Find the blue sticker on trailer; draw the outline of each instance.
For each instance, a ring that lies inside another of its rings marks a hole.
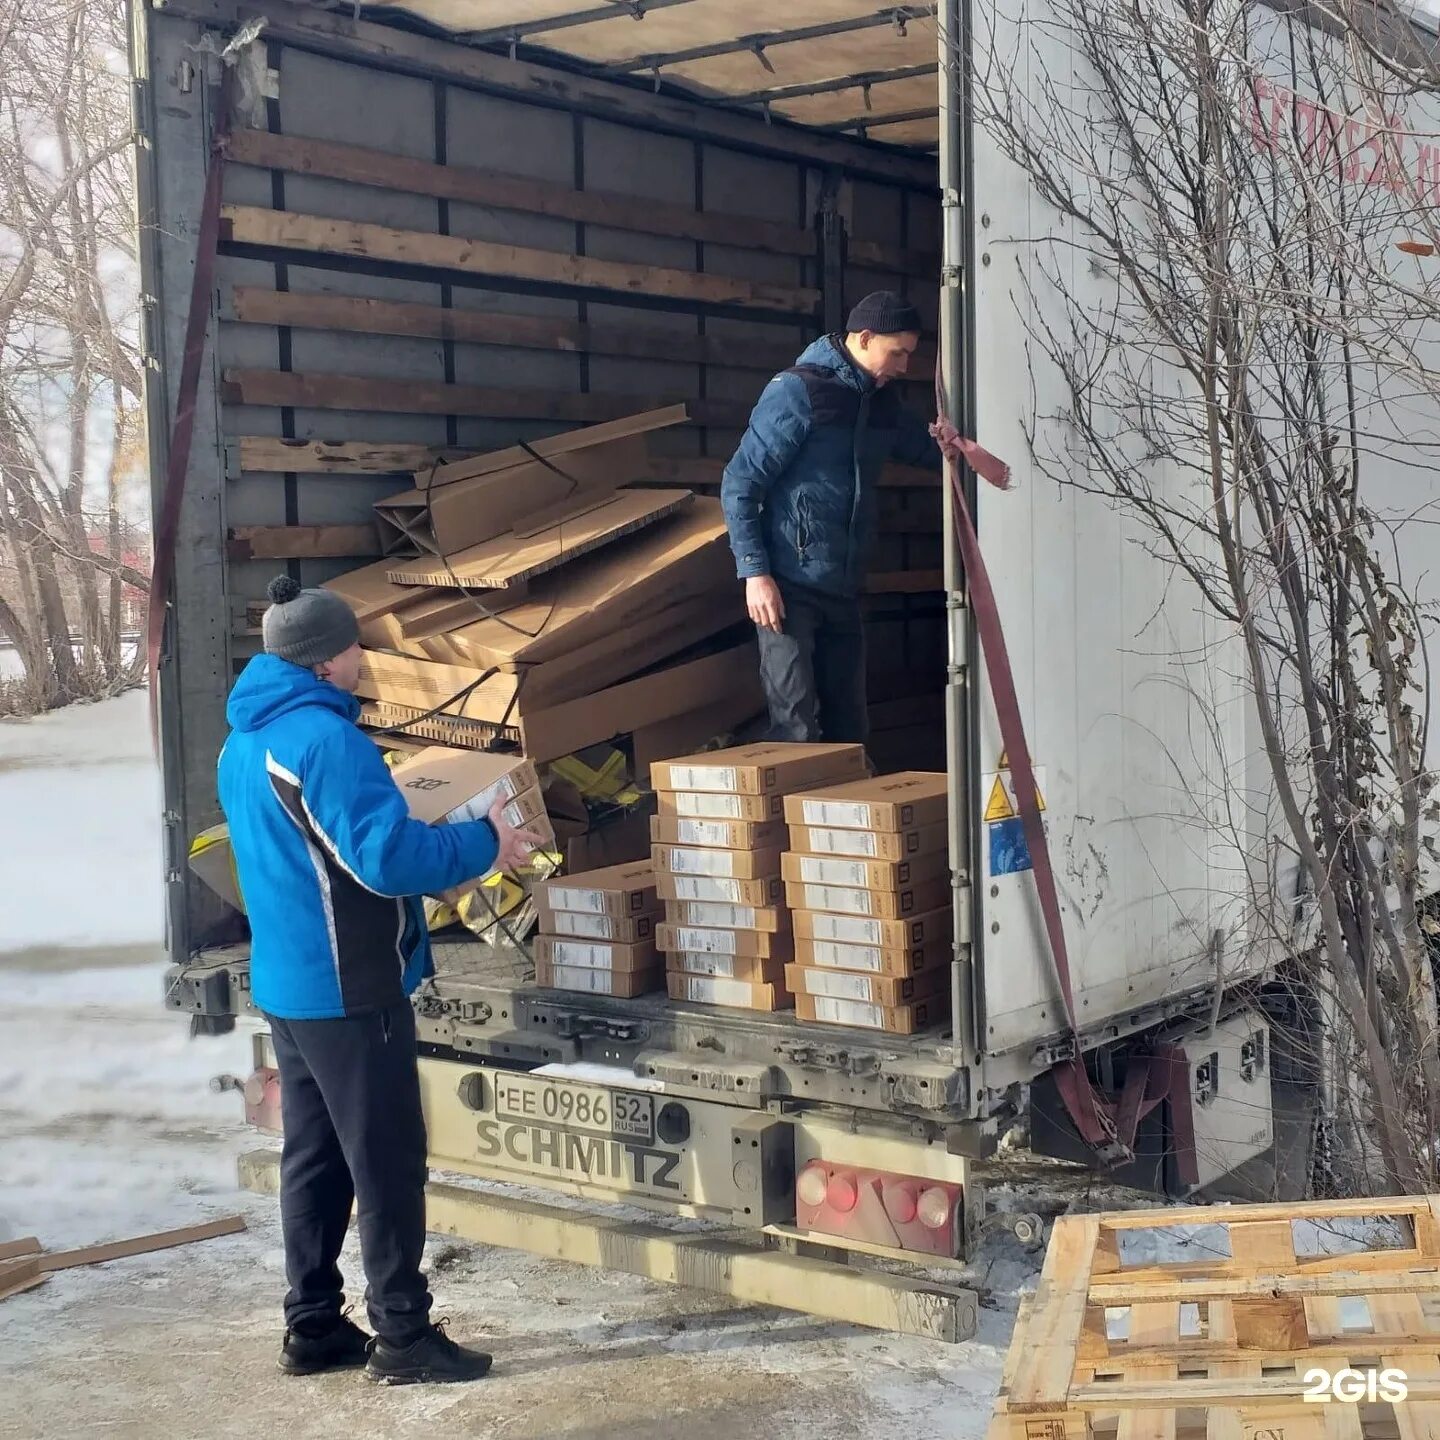
[[[1019,815],[1001,821],[990,823],[987,827],[989,834],[989,872],[993,876],[1009,875],[1031,870],[1033,866],[1024,833],[1023,822]]]

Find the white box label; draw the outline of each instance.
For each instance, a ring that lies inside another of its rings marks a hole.
[[[836,972],[806,971],[805,982],[807,991],[814,995],[858,1001],[873,1001],[870,976],[853,975]]]
[[[829,1022],[880,1029],[884,1024],[883,1008],[876,1005],[822,996],[814,998],[814,1007],[817,1019]]]
[[[679,791],[720,792],[734,792],[737,788],[737,772],[733,767],[713,766],[671,767],[670,774],[672,788]]]
[[[805,909],[835,912],[853,915],[872,915],[874,908],[874,896],[871,891],[812,884],[804,884],[803,891]]]
[[[814,939],[819,940],[830,940],[842,943],[880,946],[883,941],[883,927],[879,921],[816,913],[812,918]]]
[[[731,837],[729,826],[723,822],[694,819],[681,819],[677,828],[680,842],[689,845],[726,847]]]
[[[574,912],[556,912],[553,917],[555,933],[599,940],[612,940],[615,934],[613,917],[605,915],[590,915]]]
[[[671,876],[678,900],[718,901],[736,903],[740,897],[740,882],[733,880],[685,876]]]
[[[613,994],[615,974],[607,969],[594,969],[581,967],[555,966],[552,970],[553,983],[556,987],[602,994]]]
[[[723,850],[685,849],[670,847],[665,852],[665,857],[672,874],[685,874],[723,877],[733,875],[736,852]]]
[[[882,965],[882,951],[877,947],[844,944],[818,940],[812,942],[811,948],[815,964],[845,970],[879,972]]]
[[[867,877],[866,867],[863,862],[808,856],[799,856],[801,876],[804,881],[828,885],[856,886],[864,887]]]
[[[609,945],[603,945],[555,941],[553,945],[553,964],[558,965],[609,970],[612,964],[613,952]]]
[[[754,928],[756,920],[755,907],[697,902],[687,902],[681,916],[685,923],[697,926],[731,929],[745,929]]]
[[[677,814],[682,817],[718,820],[738,820],[742,818],[742,801],[739,796],[728,794],[710,794],[683,792],[675,794],[674,801]]]
[[[751,989],[748,983],[718,978],[688,978],[686,988],[687,998],[696,1002],[725,1004],[742,1007],[749,1007],[752,1000]]]
[[[845,802],[814,800],[802,801],[803,822],[808,826],[831,827],[868,830],[874,828],[871,819],[872,809],[868,802]]]
[[[878,837],[874,831],[811,828],[808,839],[813,851],[829,854],[877,858],[879,849]]]
[[[712,953],[687,952],[679,953],[672,957],[675,964],[685,972],[705,976],[735,977],[739,957],[732,955]]]
[[[548,900],[551,909],[597,914],[603,914],[606,910],[606,898],[604,892],[580,889],[553,889],[548,892]]]
[[[738,935],[736,931],[723,929],[691,928],[678,928],[677,935],[678,947],[685,951],[709,954],[736,954],[738,949]]]

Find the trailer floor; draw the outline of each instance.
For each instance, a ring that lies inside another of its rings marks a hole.
[[[53,1249],[243,1213],[248,1232],[167,1252],[58,1273],[40,1288],[0,1303],[0,1437],[101,1436],[212,1440],[216,1437],[467,1437],[471,1440],[733,1440],[735,1434],[961,1440],[984,1433],[1013,1317],[1016,1289],[1033,1281],[1034,1259],[1003,1243],[977,1267],[974,1282],[995,1292],[975,1343],[948,1347],[751,1307],[622,1275],[547,1262],[520,1253],[433,1239],[426,1252],[438,1306],[457,1338],[483,1338],[497,1355],[494,1375],[477,1386],[377,1390],[356,1373],[295,1380],[275,1369],[284,1281],[276,1205],[237,1190],[234,1157],[257,1140],[239,1121],[239,1096],[210,1093],[211,1076],[247,1073],[246,1036],[191,1041],[180,1018],[159,1008],[163,964],[158,953],[158,894],[136,900],[140,872],[159,875],[158,837],[136,795],[149,787],[144,696],[0,730],[0,817],[26,816],[23,851],[29,875],[65,873],[66,902],[40,914],[25,890],[0,883],[0,1240],[33,1233]],[[44,773],[44,805],[19,804],[13,790]],[[342,1265],[352,1285],[361,1276],[353,1234]],[[117,909],[124,909],[123,944],[112,943]],[[104,817],[91,831],[72,822],[79,815]]]

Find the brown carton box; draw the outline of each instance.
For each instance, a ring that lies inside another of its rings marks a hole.
[[[884,919],[898,919],[940,908],[952,895],[949,877],[920,881],[914,886],[889,891],[793,882],[786,883],[787,903],[795,910],[814,910],[828,913]]]
[[[745,821],[760,823],[784,818],[785,796],[780,794],[752,796],[714,793],[661,791],[657,793],[659,815],[711,820]]]
[[[820,996],[891,1007],[908,1004],[917,999],[932,1000],[948,986],[948,971],[934,970],[915,977],[862,974],[790,964],[784,970],[786,987],[795,995]]]
[[[784,882],[778,874],[760,879],[738,879],[683,875],[661,872],[655,876],[656,892],[665,902],[693,901],[747,906],[768,907],[780,904],[784,893]]]
[[[616,971],[583,967],[553,966],[550,962],[536,959],[536,984],[545,987],[626,998],[630,998],[660,989],[664,971],[658,968],[635,971]]]
[[[756,930],[771,934],[788,933],[791,929],[790,911],[783,906],[732,905],[721,902],[689,901],[666,901],[665,918],[670,925],[710,928]]]
[[[534,942],[535,959],[557,967],[603,969],[625,972],[632,972],[656,968],[661,963],[654,938],[628,944],[546,935],[539,935]]]
[[[860,745],[787,744],[778,742],[763,742],[652,764],[651,785],[657,791],[694,792],[752,795],[783,793],[811,786],[835,783],[865,774],[865,753]]]
[[[897,832],[811,827],[797,824],[789,827],[791,850],[798,853],[888,861],[912,859],[947,850],[949,827],[943,822]]]
[[[948,853],[933,851],[912,860],[892,861],[864,860],[834,856],[817,856],[788,852],[783,856],[782,873],[786,881],[831,886],[847,886],[878,891],[898,891],[948,873]]]
[[[793,941],[791,935],[769,933],[747,929],[711,928],[662,924],[657,931],[657,947],[667,952],[693,952],[697,953],[790,958],[793,952]]]
[[[652,842],[672,845],[755,851],[783,849],[789,835],[783,820],[764,822],[705,820],[666,815],[655,815],[650,820]]]
[[[860,945],[902,950],[950,941],[953,935],[954,917],[947,897],[947,904],[930,912],[899,919],[834,914],[815,911],[794,912],[792,919],[797,938],[831,941],[849,945]]]
[[[781,852],[779,848],[761,851],[754,851],[696,848],[656,844],[652,846],[651,857],[655,872],[678,876],[696,876],[743,880],[767,878],[781,873]]]
[[[796,938],[795,943],[795,958],[798,963],[811,967],[904,977],[935,971],[947,973],[951,954],[950,942],[946,940],[906,948],[843,944],[839,942]],[[905,922],[876,922],[901,924]]]
[[[949,1006],[942,1000],[919,1000],[912,1003],[893,1007],[807,994],[795,996],[796,1015],[799,1019],[908,1035],[941,1024],[949,1017]]]
[[[667,954],[665,965],[667,972],[706,977],[729,978],[750,983],[783,984],[786,965],[784,958],[683,952]]]
[[[648,859],[550,880],[535,888],[539,903],[552,912],[567,911],[584,914],[610,915],[622,918],[643,914],[656,914],[660,908],[653,868]]]
[[[586,914],[569,911],[550,911],[548,907],[537,905],[539,928],[543,934],[558,937],[611,942],[627,945],[654,939],[658,917],[649,914],[626,918],[600,914]]]
[[[518,756],[431,746],[391,767],[391,774],[414,818],[430,823],[486,819],[490,808],[498,797],[510,801],[527,792],[539,793],[539,778],[532,763]],[[533,805],[524,812],[535,818]],[[538,813],[544,815],[543,800]]]
[[[899,832],[943,822],[947,815],[948,778],[944,772],[902,772],[786,797],[785,814],[790,824],[829,829],[847,829]]]
[[[773,1011],[790,1007],[792,999],[781,983],[754,983],[723,977],[700,976],[670,971],[666,978],[668,993],[673,1000],[763,1011]]]

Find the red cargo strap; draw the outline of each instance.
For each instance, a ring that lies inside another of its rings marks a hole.
[[[152,740],[159,753],[158,674],[169,591],[173,576],[179,522],[189,463],[218,246],[225,153],[229,138],[233,67],[225,65],[216,97],[210,155],[200,215],[191,293],[174,421],[170,436],[164,490],[158,510],[147,618],[147,651]]]
[[[954,497],[955,526],[963,562],[967,587],[984,658],[1004,749],[1010,764],[1022,826],[1029,851],[1044,924],[1071,1031],[1075,1038],[1075,1054],[1055,1068],[1056,1086],[1081,1137],[1111,1164],[1131,1159],[1136,1124],[1142,1113],[1140,1096],[1122,1108],[1119,1125],[1114,1106],[1093,1088],[1081,1058],[1068,953],[1050,853],[1036,798],[1037,788],[997,603],[982,553],[957,461],[960,456],[980,476],[998,489],[1009,489],[1009,466],[971,440],[960,435],[948,418],[941,367],[937,364],[935,380],[937,419],[931,431],[945,456],[948,481]]]

